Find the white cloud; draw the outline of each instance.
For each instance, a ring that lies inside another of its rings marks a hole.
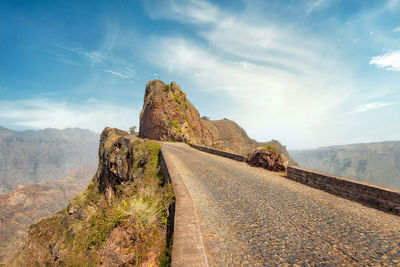
[[[95,131],[100,132],[107,126],[128,130],[131,125],[138,125],[138,110],[101,103],[93,99],[89,99],[84,105],[74,104],[63,101],[57,101],[46,99],[26,99],[28,100],[8,101],[0,101],[0,121],[5,122],[9,125],[22,126],[29,128],[57,128],[61,129],[73,127],[78,127]]]
[[[369,111],[367,110],[382,108],[382,107],[394,105],[396,103],[390,102],[372,102],[374,103],[370,103],[362,105],[361,105],[355,108],[356,109],[348,113],[350,114],[362,112]]]
[[[392,30],[395,32],[400,32],[400,26],[399,26],[395,28]]]
[[[255,67],[255,65],[251,63],[246,61],[243,61],[239,63],[242,68],[245,69],[250,69]]]
[[[182,80],[191,77],[189,83],[208,93],[221,93],[234,100],[235,109],[229,115],[246,129],[254,129],[249,134],[260,140],[276,138],[287,144],[288,141],[306,143],[312,144],[316,125],[326,119],[327,113],[337,109],[351,91],[349,74],[339,57],[329,45],[311,37],[303,35],[291,29],[267,21],[257,20],[257,24],[251,23],[252,15],[244,13],[239,16],[232,15],[212,6],[210,13],[217,14],[218,20],[208,20],[202,25],[197,18],[192,20],[196,23],[197,34],[206,42],[196,42],[180,37],[170,38],[154,36],[148,54],[153,63],[163,67],[177,79]],[[172,10],[163,10],[172,18],[179,18],[195,12],[197,17],[204,17],[198,13],[209,13],[204,9],[191,11],[197,7],[186,4],[186,9]],[[297,129],[294,133],[291,129]]]
[[[385,54],[378,56],[373,57],[369,63],[371,65],[375,65],[380,68],[384,68],[385,70],[396,71],[400,71],[400,50],[396,50],[398,51],[389,52]]]

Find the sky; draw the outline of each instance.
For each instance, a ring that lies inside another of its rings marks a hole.
[[[390,140],[400,140],[400,0],[371,1],[367,0],[274,0],[210,1],[203,0],[129,1],[33,1],[3,0],[0,5],[0,125],[14,130],[79,127],[99,132],[107,126],[128,130],[131,125],[138,125],[146,84],[149,80],[158,78],[166,82],[176,81],[201,114],[216,119],[228,118],[235,121],[246,130],[249,136],[259,141],[280,140],[289,150],[314,148],[322,146]]]

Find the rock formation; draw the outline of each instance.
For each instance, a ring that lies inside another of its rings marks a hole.
[[[250,164],[250,165],[257,166],[273,171],[286,171],[287,165],[288,167],[288,162],[285,156],[284,155],[277,152],[271,150],[265,147],[259,147],[255,149],[246,157],[246,162]]]
[[[275,140],[267,142],[258,142],[248,137],[247,133],[235,122],[227,119],[219,120],[202,120],[196,108],[191,104],[186,95],[175,82],[167,84],[159,80],[151,80],[146,86],[143,108],[140,117],[140,126],[139,137],[164,141],[191,142],[198,145],[202,145],[243,155],[247,155],[256,147],[268,145],[273,145],[280,153],[285,155],[291,165],[298,165],[295,161],[291,159],[285,147]]]
[[[159,144],[153,141],[140,139],[121,130],[106,127],[101,135],[98,170],[86,189],[69,203],[68,207],[53,216],[43,220],[29,227],[27,233],[26,242],[16,257],[6,264],[10,266],[157,266],[168,256],[166,246],[169,242],[166,238],[167,219],[169,207],[173,201],[173,191],[169,183],[165,183],[161,174],[158,157],[160,148]]]
[[[187,98],[185,93],[181,91],[180,87],[174,82],[167,84],[159,80],[152,80],[146,85],[143,109],[140,116],[140,126],[139,137],[157,140],[168,141],[191,142],[207,146],[213,146],[215,142],[213,135],[207,127],[205,127],[198,111]]]

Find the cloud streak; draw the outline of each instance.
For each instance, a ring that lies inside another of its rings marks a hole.
[[[390,106],[396,104],[392,102],[374,102],[362,105],[361,105],[355,108],[356,109],[347,113],[351,114],[358,113],[368,111],[374,109],[376,109],[388,106]]]
[[[60,45],[57,46],[67,51],[72,52],[81,56],[85,58],[93,65],[103,68],[103,71],[123,79],[137,79],[136,71],[134,70],[133,66],[127,63],[122,60],[108,56],[104,53],[97,51],[86,51],[80,48],[76,48]],[[74,62],[64,57],[63,57],[61,61],[67,63]]]

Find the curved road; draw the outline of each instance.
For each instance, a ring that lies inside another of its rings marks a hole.
[[[198,217],[209,266],[243,265],[258,266],[267,265],[298,264],[303,266],[326,265],[400,265],[400,217],[382,212],[287,179],[278,174],[235,161],[196,150],[182,143],[162,143],[163,147],[171,157],[193,200],[193,204]]]

